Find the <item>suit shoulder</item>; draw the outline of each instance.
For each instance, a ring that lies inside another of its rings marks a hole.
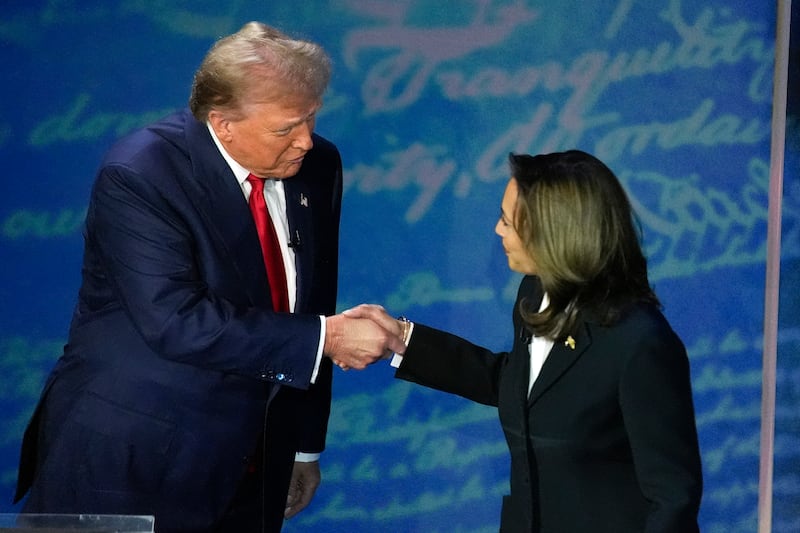
[[[331,141],[324,137],[318,134],[314,133],[312,136],[314,147],[313,149],[325,153],[334,153],[338,154],[338,149],[336,145]]]
[[[625,314],[621,318],[620,323],[630,324],[644,330],[659,329],[667,329],[671,331],[671,327],[668,321],[659,308],[654,305],[647,303],[639,303],[631,306]]]
[[[612,329],[623,338],[623,342],[630,345],[645,344],[653,343],[665,346],[670,346],[683,348],[683,343],[666,318],[658,308],[651,304],[637,304],[631,307],[628,311]]]
[[[187,154],[188,150],[185,134],[187,123],[186,112],[177,112],[140,129],[134,131],[118,140],[107,152],[102,162],[102,166],[109,166],[120,165],[135,168],[160,163],[161,158],[172,158],[176,153]]]
[[[306,155],[306,159],[315,162],[321,162],[329,164],[333,161],[337,167],[341,167],[341,157],[337,146],[332,142],[323,137],[314,133],[312,138],[314,145],[311,151]]]

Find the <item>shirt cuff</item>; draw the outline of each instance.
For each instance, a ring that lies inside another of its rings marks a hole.
[[[297,452],[295,456],[295,462],[318,462],[320,458],[321,454],[319,453],[313,453]]]
[[[403,356],[397,353],[393,353],[392,358],[390,362],[390,366],[398,369],[401,365],[403,360]],[[407,347],[411,339],[413,332],[414,327],[414,323],[409,321],[409,329],[407,339],[405,339]]]
[[[326,323],[324,315],[320,315],[320,331],[319,340],[315,363],[313,371],[311,376],[310,383],[315,384],[318,373],[320,364],[321,364],[324,346],[324,341],[326,333]]]

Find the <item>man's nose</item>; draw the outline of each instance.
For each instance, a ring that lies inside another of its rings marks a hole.
[[[296,127],[296,135],[293,142],[293,147],[303,149],[301,150],[308,151],[313,148],[312,132],[313,134],[313,123],[305,122]]]

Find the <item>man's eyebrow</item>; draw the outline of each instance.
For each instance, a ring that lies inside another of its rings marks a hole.
[[[304,122],[305,122],[315,115],[319,111],[316,108],[315,110],[300,118],[295,121],[286,124],[279,128],[271,129],[273,132],[286,130],[291,129]]]

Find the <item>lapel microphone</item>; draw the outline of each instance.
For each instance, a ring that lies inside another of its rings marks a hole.
[[[299,230],[295,230],[291,236],[288,243],[288,248],[299,249],[301,246],[301,240]]]
[[[519,339],[522,343],[526,344],[530,342],[532,337],[532,335],[529,330],[525,327],[523,326],[520,330]]]

